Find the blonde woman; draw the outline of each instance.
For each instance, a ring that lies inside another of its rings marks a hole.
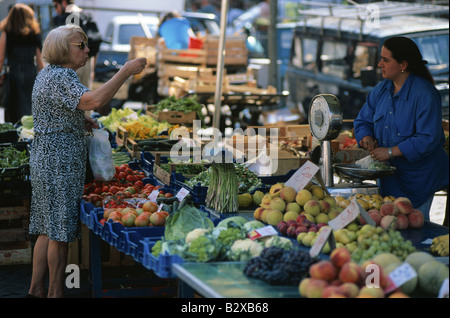
[[[73,25],[65,25],[52,30],[44,41],[43,48],[43,57],[48,64],[37,76],[32,95],[32,111],[34,122],[35,135],[30,154],[30,171],[32,190],[32,196],[30,222],[30,234],[37,235],[33,256],[33,268],[31,285],[27,297],[63,297],[68,244],[77,238],[79,221],[78,217],[80,200],[83,192],[87,157],[85,139],[85,132],[98,125],[90,118],[85,116],[85,111],[95,110],[109,102],[129,76],[140,73],[146,65],[146,58],[141,58],[128,61],[115,76],[96,90],[91,91],[81,83],[75,71],[88,61],[89,48],[86,35],[80,27]],[[49,275],[49,288],[47,293],[43,290],[47,268]]]
[[[6,80],[6,90],[3,103],[6,109],[5,114],[5,121],[16,123],[23,115],[31,115],[31,95],[34,81],[39,70],[43,68],[44,64],[41,55],[42,41],[40,27],[38,22],[34,16],[34,12],[29,6],[19,3],[12,7],[7,17],[0,22],[0,31],[2,31],[0,37],[0,72],[6,59],[9,70]]]

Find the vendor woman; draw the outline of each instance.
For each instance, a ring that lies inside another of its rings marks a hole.
[[[381,52],[381,59],[378,65],[381,69],[384,80],[375,86],[369,94],[365,103],[354,122],[355,136],[360,146],[369,151],[373,159],[382,162],[387,162],[396,168],[396,172],[392,175],[379,180],[381,195],[385,196],[406,197],[410,199],[414,207],[422,211],[426,220],[430,220],[429,212],[435,192],[447,187],[449,183],[449,158],[444,149],[445,138],[442,126],[442,108],[440,95],[436,88],[432,77],[426,66],[427,62],[422,59],[422,55],[415,42],[406,37],[394,37],[386,40],[383,44]]]

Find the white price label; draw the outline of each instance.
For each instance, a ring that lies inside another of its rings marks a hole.
[[[189,193],[190,192],[186,189],[185,188],[181,188],[177,194],[176,195],[176,196],[178,199],[180,203]]]
[[[286,183],[285,181],[285,185],[294,188],[297,192],[303,189],[311,180],[319,170],[319,166],[316,165],[310,161],[306,161],[291,177]]]
[[[449,278],[446,278],[442,284],[438,294],[438,298],[448,298],[449,296]]]
[[[274,227],[270,225],[263,227],[254,230],[248,234],[248,237],[253,240],[263,237],[269,236],[278,235],[278,233]]]
[[[389,277],[394,285],[397,287],[399,287],[408,281],[416,277],[418,275],[417,274],[413,267],[406,262],[403,263],[403,264],[399,266],[390,273],[389,272]]]
[[[157,210],[157,212],[158,212],[162,211],[163,205],[164,204],[160,204]]]
[[[153,190],[148,197],[148,199],[152,202],[156,203],[157,202],[157,198],[159,195],[160,190]]]
[[[345,209],[336,217],[332,220],[328,222],[328,225],[335,231],[340,229],[343,228],[350,223],[359,215],[362,208],[356,200],[356,198],[353,198],[350,202],[346,209]]]
[[[330,234],[332,233],[332,229],[327,226],[325,226],[321,228],[319,235],[311,248],[309,252],[311,257],[314,257],[319,255],[327,241],[328,241]]]

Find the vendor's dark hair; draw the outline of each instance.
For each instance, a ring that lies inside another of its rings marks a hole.
[[[418,47],[414,41],[409,38],[405,37],[393,37],[386,40],[383,44],[392,54],[393,58],[400,63],[404,61],[408,62],[407,70],[428,80],[434,85],[435,82],[431,74],[426,66],[427,61],[423,60],[422,55]]]

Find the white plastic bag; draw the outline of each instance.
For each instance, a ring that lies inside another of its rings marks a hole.
[[[93,135],[87,138],[88,142],[88,151],[90,163],[94,178],[101,181],[106,181],[110,180],[114,177],[115,173],[115,168],[112,154],[112,150],[111,145],[109,141],[109,136],[108,132],[102,129],[92,129]]]

